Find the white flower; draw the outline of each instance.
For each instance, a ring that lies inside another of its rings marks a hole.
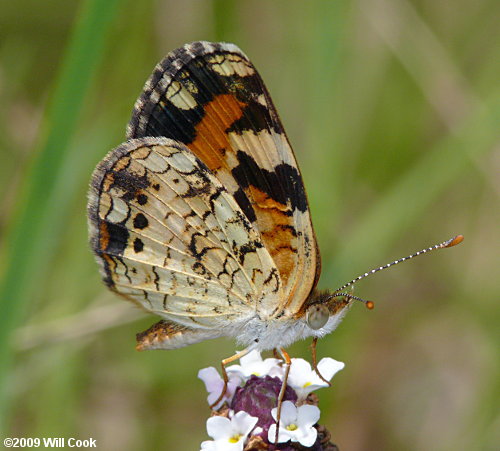
[[[304,400],[310,392],[329,385],[321,379],[308,362],[303,359],[292,358],[288,381],[288,385],[294,389],[298,396],[299,400]],[[317,366],[320,374],[328,381],[339,371],[344,368],[345,364],[330,358],[323,358]]]
[[[233,415],[231,419],[220,416],[216,416],[210,417],[207,421],[207,433],[215,440],[211,441],[205,441],[201,443],[201,450],[206,451],[242,451],[247,437],[254,428],[259,418],[254,417],[243,411],[240,411]]]
[[[204,382],[206,389],[209,394],[207,398],[208,404],[211,405],[218,399],[224,387],[224,382],[222,378],[214,367],[210,367],[199,370],[198,377]],[[220,408],[225,401],[231,402],[237,387],[240,385],[240,377],[236,374],[234,375],[229,375],[229,381],[227,385],[227,389],[219,403],[212,408],[216,410]]]
[[[315,443],[317,436],[317,430],[313,427],[320,418],[320,411],[318,407],[310,405],[303,405],[297,408],[291,401],[284,401],[282,405],[281,414],[278,437],[278,443],[283,443],[289,441],[297,442],[306,447],[310,447]],[[268,439],[271,443],[275,443],[276,428],[276,424],[272,424],[268,432]],[[277,408],[273,408],[271,412],[274,419],[277,421]]]
[[[231,365],[225,370],[229,373],[240,375],[244,380],[248,379],[251,375],[255,375],[259,377],[263,377],[267,375],[282,377],[283,371],[280,365],[281,360],[274,358],[268,358],[263,360],[259,352],[255,350],[240,358],[241,365]]]

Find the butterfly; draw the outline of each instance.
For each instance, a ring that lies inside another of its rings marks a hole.
[[[334,291],[323,292],[316,289],[321,270],[321,260],[302,179],[294,154],[267,89],[253,64],[237,46],[226,43],[194,42],[173,51],[157,65],[135,105],[126,135],[127,141],[111,151],[98,165],[92,176],[88,208],[90,240],[105,283],[110,289],[148,311],[160,316],[162,320],[137,336],[137,349],[173,349],[221,336],[233,337],[244,350],[223,361],[223,366],[253,350],[278,350],[289,364],[290,360],[284,348],[297,340],[312,337],[316,340],[333,331],[357,298],[344,290],[363,277],[427,251],[459,244],[460,236],[366,273]]]

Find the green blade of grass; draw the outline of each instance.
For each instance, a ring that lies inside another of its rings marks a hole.
[[[25,181],[20,198],[22,202],[11,223],[6,240],[6,255],[8,263],[0,283],[0,301],[3,309],[0,318],[0,340],[3,344],[0,348],[0,426],[5,426],[5,415],[8,397],[6,376],[12,359],[12,352],[8,342],[12,330],[18,323],[30,300],[35,295],[38,285],[50,269],[50,257],[55,251],[59,233],[63,228],[62,216],[66,206],[54,201],[59,179],[64,176],[62,169],[68,154],[68,146],[73,135],[92,80],[98,68],[108,30],[118,10],[119,0],[89,0],[83,3],[55,86],[51,102],[44,124],[44,131],[34,158],[26,172]]]
[[[339,198],[341,191],[339,186],[342,182],[341,163],[343,155],[333,150],[339,148],[338,138],[340,134],[338,126],[332,119],[336,114],[337,103],[339,96],[338,87],[339,83],[341,54],[343,50],[340,45],[350,11],[349,5],[344,2],[327,2],[317,1],[314,8],[309,11],[310,17],[308,22],[313,39],[317,44],[307,54],[308,59],[307,64],[313,81],[308,89],[308,109],[307,113],[309,129],[307,133],[307,144],[308,164],[315,168],[315,178],[322,180],[329,180],[331,188],[326,194],[323,187],[318,184],[311,184],[308,189],[310,196],[316,203],[314,210],[321,211],[338,210],[340,202]],[[314,225],[320,234],[328,230],[330,215],[320,215]]]
[[[228,41],[234,38],[235,31],[238,23],[236,13],[236,3],[232,0],[213,0],[212,5],[215,41]]]

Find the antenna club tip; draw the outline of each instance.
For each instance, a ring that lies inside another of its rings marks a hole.
[[[448,242],[445,247],[451,247],[459,244],[464,240],[464,236],[462,235],[457,235]]]
[[[366,301],[366,303],[365,304],[368,309],[371,310],[373,309],[375,305],[374,302],[370,301]]]

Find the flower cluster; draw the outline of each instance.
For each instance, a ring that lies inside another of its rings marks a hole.
[[[281,360],[273,358],[262,359],[258,351],[253,351],[240,359],[240,365],[233,365],[226,368],[229,379],[228,386],[224,396],[214,408],[217,412],[207,420],[207,433],[214,440],[204,441],[201,445],[201,450],[222,451],[235,451],[269,449],[270,443],[277,446],[272,449],[289,450],[299,449],[294,444],[320,451],[333,448],[323,447],[319,437],[317,424],[321,412],[309,395],[315,390],[329,385],[323,378],[328,381],[340,370],[344,367],[344,363],[328,358],[322,359],[317,366],[322,378],[313,370],[308,362],[302,359],[292,359],[281,410],[279,425],[277,425],[277,404],[284,377],[285,368]],[[208,404],[213,404],[221,394],[224,384],[223,380],[215,368],[209,367],[199,371],[198,377],[204,382],[208,393]]]

